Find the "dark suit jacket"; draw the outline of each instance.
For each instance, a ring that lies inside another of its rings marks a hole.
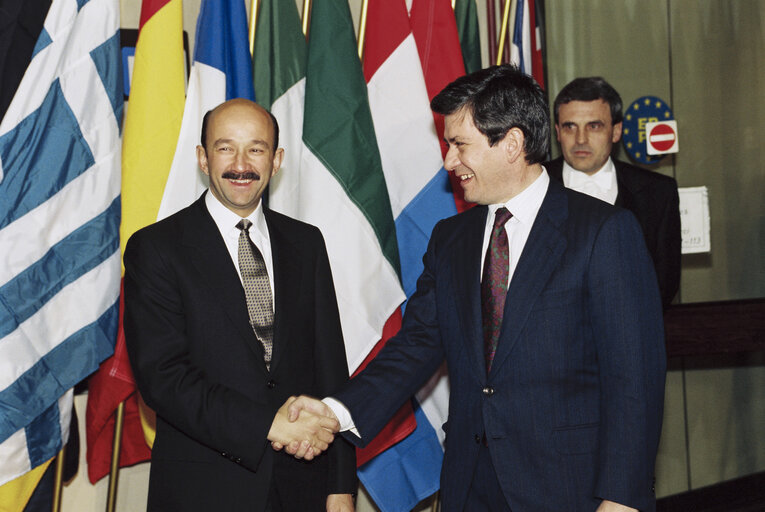
[[[677,181],[672,178],[631,165],[622,161],[614,160],[617,178],[618,194],[615,204],[633,212],[641,226],[647,247],[654,263],[664,307],[669,305],[679,289],[681,265],[681,230]],[[563,184],[562,175],[563,157],[543,164],[552,178]]]
[[[359,445],[370,441],[397,409],[446,358],[451,389],[441,482],[442,505],[445,512],[462,511],[484,433],[502,489],[513,512],[595,511],[602,497],[651,512],[655,507],[652,480],[662,418],[665,363],[662,310],[652,265],[633,214],[568,189],[552,179],[508,289],[499,343],[490,375],[485,370],[480,295],[481,248],[488,207],[477,207],[440,222],[433,230],[415,295],[409,300],[401,330],[366,369],[334,396],[348,407],[362,438],[343,434]]]
[[[342,440],[312,462],[299,461],[286,454],[274,452],[266,438],[276,412],[289,396],[304,393],[325,397],[349,378],[334,288],[323,238],[317,228],[265,209],[265,215],[272,245],[275,297],[274,342],[271,371],[266,370],[262,347],[250,327],[244,292],[238,274],[218,229],[204,204],[204,195],[191,206],[166,219],[141,230],[130,238],[125,254],[125,335],[131,363],[143,399],[157,412],[157,431],[152,457],[148,509],[153,510],[212,511],[263,511],[273,481],[286,510],[324,510],[327,494],[356,492],[354,448]]]

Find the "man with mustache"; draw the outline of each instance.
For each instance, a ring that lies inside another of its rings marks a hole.
[[[631,165],[611,158],[613,145],[620,140],[622,133],[622,101],[617,91],[602,78],[598,77],[575,78],[561,90],[554,102],[555,128],[563,156],[544,164],[551,177],[568,187],[632,211],[640,223],[645,241],[655,267],[664,308],[668,306],[678,291],[680,278],[681,242],[678,190],[676,181],[672,178]]]
[[[322,236],[317,228],[269,210],[260,201],[272,175],[279,171],[284,149],[278,148],[278,124],[271,114],[250,100],[234,99],[215,108],[205,116],[197,155],[200,168],[209,176],[209,190],[193,204],[174,215],[141,230],[130,238],[125,254],[125,331],[129,355],[141,395],[157,414],[157,433],[153,449],[148,501],[148,510],[289,512],[312,511],[352,512],[351,494],[356,491],[355,458],[353,447],[341,439],[331,446],[335,421],[309,414],[294,423],[287,422],[286,409],[296,393],[329,394],[349,378],[331,270]],[[310,446],[303,462],[271,449],[269,442],[307,441]]]

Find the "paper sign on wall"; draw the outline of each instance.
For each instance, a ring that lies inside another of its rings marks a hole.
[[[711,251],[710,234],[710,221],[708,195],[708,189],[704,186],[679,188],[679,201],[681,222],[682,244],[682,254],[702,253]]]

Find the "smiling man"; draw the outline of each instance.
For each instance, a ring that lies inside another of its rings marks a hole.
[[[563,157],[544,164],[551,177],[573,189],[632,211],[640,223],[647,247],[651,255],[656,272],[664,306],[668,306],[678,291],[680,279],[681,244],[679,202],[677,184],[675,179],[610,158],[613,147],[622,137],[622,101],[616,90],[601,77],[588,77],[574,79],[560,91],[554,102],[555,128]]]
[[[417,290],[408,301],[401,329],[360,374],[323,402],[302,396],[290,405],[291,419],[308,411],[337,416],[344,437],[361,446],[370,442],[402,404],[414,395],[446,358],[450,382],[450,398],[440,490],[443,511],[542,512],[655,510],[652,482],[660,431],[664,397],[665,355],[661,303],[650,260],[633,214],[571,190],[550,178],[540,163],[548,152],[550,129],[545,95],[533,79],[511,66],[494,66],[457,79],[432,99],[431,109],[445,116],[446,169],[458,176],[466,198],[479,206],[438,223],[432,232]]]
[[[148,510],[289,512],[312,511],[350,512],[354,507],[350,496],[356,489],[354,448],[340,439],[330,446],[336,422],[309,414],[296,423],[287,422],[287,406],[297,393],[328,394],[349,379],[332,275],[320,230],[265,208],[261,199],[272,175],[278,172],[284,153],[278,146],[278,126],[273,116],[252,101],[238,99],[223,103],[205,116],[197,154],[199,166],[210,178],[210,190],[190,206],[172,216],[137,232],[128,242],[125,254],[125,333],[130,360],[142,397],[157,412],[157,432],[153,449],[148,502]],[[304,462],[271,450],[269,442],[308,441],[312,447]]]

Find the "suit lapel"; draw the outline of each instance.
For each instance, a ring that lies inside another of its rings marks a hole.
[[[272,374],[278,366],[283,355],[290,350],[286,345],[293,338],[288,334],[292,324],[290,313],[299,302],[301,269],[299,263],[298,250],[290,239],[278,217],[264,207],[264,212],[269,232],[273,264],[274,310],[273,352],[272,353],[271,370]]]
[[[503,322],[496,354],[492,366],[492,373],[496,372],[510,354],[529,315],[531,309],[553,272],[557,267],[567,245],[561,226],[568,216],[568,203],[564,187],[556,181],[551,180],[545,197],[533,225],[510,284],[503,314]]]
[[[199,276],[198,282],[202,282],[205,288],[199,290],[200,295],[207,295],[210,299],[210,303],[219,304],[247,345],[256,353],[259,360],[263,362],[264,354],[262,346],[250,326],[244,291],[235,267],[217,226],[206,208],[203,196],[192,205],[190,212],[191,221],[181,235],[181,243],[187,248],[190,259]],[[266,370],[265,363],[262,370]]]
[[[488,206],[476,206],[464,214],[466,219],[461,232],[456,237],[453,273],[455,282],[455,300],[463,333],[462,339],[466,345],[466,349],[471,361],[471,366],[477,373],[478,380],[484,381],[486,375],[484,355],[480,281],[482,247]]]
[[[615,169],[616,169],[618,193],[616,198],[615,205],[632,211],[636,211],[636,196],[639,192],[640,184],[635,182],[628,173],[624,170],[624,166],[619,162],[614,160]]]

